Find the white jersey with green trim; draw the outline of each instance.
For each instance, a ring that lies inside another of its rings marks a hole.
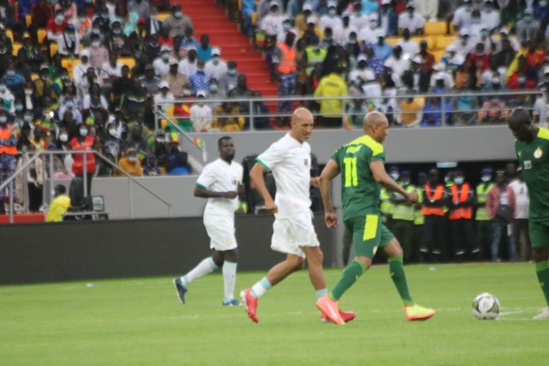
[[[310,184],[311,150],[310,145],[306,142],[301,143],[292,137],[288,132],[286,135],[274,143],[263,153],[256,160],[266,169],[272,171],[276,184],[277,189],[275,200],[278,210],[276,217],[283,218],[288,218],[293,217],[301,213],[305,210],[310,210],[311,203],[309,190]]]
[[[233,191],[238,192],[238,185],[241,184],[243,176],[243,167],[234,161],[229,164],[220,158],[206,165],[197,180],[196,184],[201,187],[216,192],[226,192]],[[207,204],[204,214],[205,221],[209,215],[225,215],[234,219],[234,213],[238,204],[238,198],[231,199],[223,198],[208,198]]]

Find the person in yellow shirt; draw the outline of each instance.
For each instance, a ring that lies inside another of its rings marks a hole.
[[[340,75],[340,67],[334,64],[330,73],[322,78],[314,94],[315,98],[330,97],[344,97],[348,96],[347,86],[344,79]],[[343,119],[344,101],[341,99],[319,99],[321,117],[319,123],[320,127],[335,128],[342,127]]]
[[[402,101],[400,105],[400,116],[399,121],[402,127],[419,127],[422,120],[423,112],[422,114],[423,107],[418,101],[413,98],[409,98]]]
[[[140,162],[137,157],[137,152],[135,148],[130,148],[126,151],[126,155],[120,159],[119,158],[118,164],[121,169],[132,176],[142,176],[143,169]],[[116,169],[116,176],[126,176],[122,171]]]
[[[50,204],[49,209],[46,215],[45,220],[47,222],[59,222],[63,221],[63,216],[67,211],[71,204],[71,200],[66,194],[66,190],[65,186],[61,185],[57,185],[55,188],[55,197]]]

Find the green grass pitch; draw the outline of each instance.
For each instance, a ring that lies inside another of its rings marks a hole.
[[[377,266],[368,271],[342,299],[340,308],[357,312],[357,319],[343,326],[322,324],[314,304],[315,296],[305,270],[295,274],[269,292],[260,300],[258,310],[260,324],[253,324],[247,317],[243,307],[221,307],[223,287],[221,274],[210,275],[192,284],[187,295],[187,304],[183,305],[178,301],[170,278],[152,278],[0,287],[0,365],[318,365],[548,365],[549,350],[547,346],[548,322],[530,320],[544,304],[532,264],[466,264],[461,265],[427,265],[407,266],[407,276],[414,298],[419,304],[437,309],[437,315],[426,322],[407,322],[402,311],[400,301],[385,266]],[[494,321],[478,321],[471,314],[471,301],[481,292],[491,292],[499,298],[502,307],[499,319]],[[238,273],[237,290],[248,287],[262,277],[263,273]],[[333,286],[339,277],[341,269],[326,271],[328,286]]]

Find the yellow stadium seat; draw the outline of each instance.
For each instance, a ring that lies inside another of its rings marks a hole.
[[[133,69],[136,63],[135,59],[131,57],[119,57],[118,60],[118,62],[123,63],[121,64],[126,65],[130,68],[130,72]]]
[[[238,0],[238,10],[241,11],[242,9],[242,0]]]
[[[38,42],[39,44],[43,43],[46,38],[47,34],[45,29],[38,29],[37,34]]]
[[[22,44],[20,43],[14,43],[13,46],[13,50],[12,54],[15,56],[17,56],[19,50],[22,46]]]
[[[27,28],[30,27],[30,26],[32,22],[32,18],[30,14],[27,14],[26,17],[26,24]]]
[[[68,72],[71,79],[72,81],[73,75],[73,70],[77,63],[79,63],[79,60],[77,59],[67,58],[63,58],[62,61],[62,67],[66,69],[67,69]]]
[[[7,37],[11,39],[10,40],[12,41],[12,43],[14,42],[12,30],[8,29],[7,28],[6,33],[5,31]]]
[[[53,57],[58,51],[58,44],[55,42],[54,42],[50,44],[50,56]]]
[[[436,62],[440,62],[443,56],[445,55],[446,51],[444,50],[436,50],[438,51],[433,51],[432,53],[434,57]]]
[[[251,18],[252,25],[253,24],[255,24],[257,20],[257,12],[253,12]]]
[[[171,15],[171,13],[169,12],[159,12],[157,15],[157,20],[160,21],[164,21],[167,17]]]
[[[437,35],[445,35],[447,30],[447,26],[446,22],[426,22],[424,26],[424,34],[428,36]]]
[[[399,37],[386,37],[385,40],[385,42],[389,44],[393,47],[397,44],[400,39],[401,41],[401,38]]]
[[[436,38],[436,44],[437,48],[435,49],[444,50],[453,42],[458,38],[455,36],[439,36],[437,37]]]

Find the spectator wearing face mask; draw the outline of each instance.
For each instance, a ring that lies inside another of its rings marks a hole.
[[[228,69],[226,62],[220,58],[222,52],[217,48],[212,48],[212,56],[211,60],[206,62],[204,72],[211,78],[220,79],[223,75],[227,73]]]
[[[56,41],[58,36],[62,34],[67,26],[69,24],[65,18],[62,9],[55,10],[55,17],[49,20],[46,26],[47,39],[51,41]]]
[[[161,176],[162,174],[159,168],[158,168],[156,156],[154,154],[150,154],[146,157],[145,164],[143,167],[143,176]]]
[[[192,90],[192,94],[195,95],[200,90],[207,90],[208,88],[211,77],[205,73],[205,63],[203,59],[198,59],[197,64],[196,73],[189,77],[189,81],[191,85]]]
[[[110,22],[108,28],[109,32],[107,34],[102,28],[101,23],[99,19],[95,19],[92,23],[91,27],[86,31],[80,40],[80,43],[86,47],[90,47],[91,43],[91,38],[94,34],[95,35],[99,36],[99,40],[101,43],[105,42],[106,38],[105,36],[109,33],[110,33]]]
[[[225,99],[226,97],[226,92],[221,88],[220,87],[218,80],[214,78],[210,79],[209,87],[208,88],[207,99],[212,100],[218,100]],[[208,104],[212,110],[216,110],[214,109],[223,103],[220,101],[215,102],[211,100]]]
[[[75,85],[79,85],[83,79],[84,79],[88,69],[91,65],[89,61],[90,53],[88,49],[85,49],[80,52],[80,61],[73,69],[73,81]]]
[[[451,195],[448,205],[449,211],[449,220],[453,249],[453,253],[458,261],[471,258],[479,253],[480,249],[475,244],[475,235],[473,223],[473,209],[475,197],[474,191],[469,183],[465,181],[464,172],[457,170],[454,175],[453,183],[449,188]]]
[[[369,16],[363,13],[363,9],[362,5],[360,1],[355,1],[352,6],[352,12],[350,15],[350,24],[356,28],[359,32],[363,27],[367,27],[368,25],[369,20]]]
[[[334,29],[342,27],[342,22],[341,18],[337,14],[337,3],[333,1],[328,1],[328,13],[320,17],[320,29],[324,31],[328,27],[334,30]]]
[[[452,42],[451,45],[455,48],[455,52],[465,58],[468,54],[474,50],[475,46],[475,42],[474,38],[470,37],[470,32],[468,28],[464,28],[459,31],[459,38]]]
[[[84,180],[84,172],[86,172],[86,181],[87,191],[84,192],[85,197],[91,195],[91,186],[93,175],[96,170],[96,165],[94,153],[86,153],[86,166],[84,166],[84,154],[73,154],[73,158],[74,162],[72,166],[72,171],[75,176]],[[95,147],[95,138],[89,135],[88,127],[84,125],[80,125],[78,136],[76,136],[71,140],[70,145],[73,151],[78,152],[93,150]]]
[[[2,105],[0,105],[0,108],[2,108],[9,112],[12,115],[15,111],[14,103],[15,99],[14,95],[11,92],[7,86],[5,81],[3,77],[0,80],[0,100],[2,101]]]
[[[160,92],[154,95],[154,101],[160,111],[165,112],[169,109],[173,107],[173,102],[175,99],[174,95],[170,91],[170,87],[167,81],[161,81],[160,84]]]
[[[104,47],[102,45],[100,41],[100,37],[97,35],[92,35],[91,40],[91,45],[89,49],[87,49],[89,52],[89,62],[92,67],[100,69],[104,63],[109,61],[109,51]]]
[[[184,97],[183,90],[184,85],[188,84],[188,78],[184,75],[178,73],[178,63],[176,59],[171,59],[170,62],[169,69],[168,73],[163,76],[161,80],[168,83],[169,87],[173,94],[176,99],[180,99]]]
[[[24,80],[22,76],[16,72],[14,64],[12,62],[8,67],[3,77],[2,77],[5,83],[7,88],[8,88],[15,98],[20,98],[24,97],[23,84]]]
[[[219,87],[224,93],[228,93],[231,90],[237,86],[239,74],[237,70],[237,63],[234,61],[229,61],[227,65],[227,72],[218,79],[219,83]]]
[[[80,51],[80,37],[76,31],[74,25],[70,24],[65,28],[64,32],[57,37],[58,53],[63,57],[77,57]]]
[[[168,74],[170,70],[170,63],[175,60],[170,58],[170,47],[166,46],[162,46],[160,56],[156,58],[153,62],[154,72],[155,70],[155,75],[161,78]]]
[[[122,25],[120,21],[114,20],[111,26],[111,33],[107,38],[105,42],[103,42],[110,53],[115,53],[127,56],[131,55],[129,43],[128,38],[123,32]]]
[[[68,110],[72,111],[74,121],[75,121],[77,125],[79,125],[83,123],[82,115],[80,111],[76,108],[73,99],[69,98],[68,97],[60,107],[59,110],[59,115],[64,115],[64,113]]]
[[[540,28],[540,21],[534,20],[531,10],[525,10],[523,18],[516,23],[516,32],[518,39],[521,43],[527,41],[536,37],[538,32]]]
[[[193,124],[193,130],[196,132],[208,132],[211,128],[213,120],[212,110],[210,106],[204,102],[206,95],[206,91],[199,91],[197,94],[197,98],[196,102],[190,109],[190,118]]]
[[[495,8],[492,0],[485,0],[483,9],[481,11],[481,20],[482,24],[486,25],[489,31],[491,32],[497,29],[500,25],[500,16],[499,11]]]
[[[359,30],[354,26],[350,24],[350,12],[343,12],[341,17],[342,21],[342,24],[337,26],[333,28],[334,38],[337,44],[344,45],[349,38],[351,32],[355,32],[355,38]]]
[[[460,29],[468,27],[471,25],[472,13],[473,8],[472,5],[472,0],[465,0],[462,5],[455,11],[453,19],[454,28],[457,30],[462,30]]]
[[[183,14],[181,10],[181,6],[178,4],[174,4],[171,8],[171,14],[164,20],[162,25],[162,29],[166,29],[171,37],[175,37],[178,36],[183,37],[185,33],[185,29],[189,28],[193,29],[193,25],[189,17]]]
[[[406,28],[410,30],[410,33],[418,35],[423,34],[423,31],[425,20],[420,14],[415,12],[415,6],[413,1],[408,1],[407,6],[406,4],[407,11],[400,14],[398,20],[398,27],[402,35],[402,30]]]
[[[269,11],[261,20],[260,25],[260,29],[264,31],[268,37],[277,37],[279,33],[283,32],[283,27],[282,25],[284,18],[280,11],[279,12],[280,8],[278,2],[273,0],[269,2]]]
[[[404,38],[397,42],[397,46],[399,46],[402,50],[402,54],[405,59],[410,59],[414,57],[420,50],[419,45],[414,41],[409,37],[411,37],[410,30],[406,28],[402,30],[402,37]]]
[[[118,161],[118,165],[121,170],[116,170],[116,176],[127,176],[122,172],[125,172],[132,176],[136,177],[138,176],[142,176],[143,172],[143,169],[140,162],[137,157],[137,151],[133,148],[128,148],[125,155]]]
[[[77,24],[78,20],[78,16],[76,3],[75,3],[70,0],[61,0],[55,5],[54,10],[56,13],[56,15],[59,10],[61,10],[65,20],[68,22],[72,24]]]
[[[149,2],[146,0],[133,0],[129,1],[127,6],[128,12],[133,12],[137,14],[139,18],[141,18],[146,19],[150,17],[151,13],[151,8]]]

